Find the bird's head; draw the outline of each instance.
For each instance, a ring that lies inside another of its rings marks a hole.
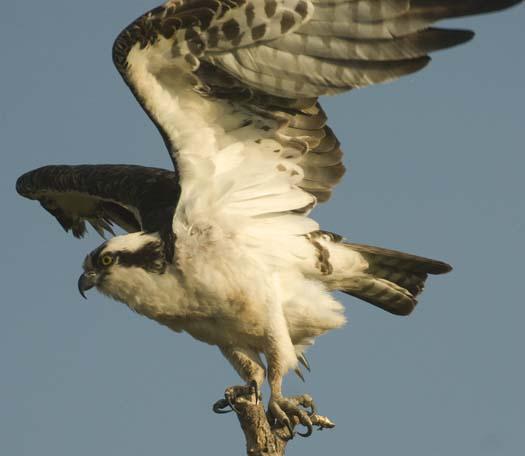
[[[85,257],[83,267],[84,271],[78,281],[78,290],[85,299],[85,292],[94,287],[103,293],[117,300],[128,303],[137,292],[144,289],[144,285],[151,282],[151,277],[161,275],[166,271],[167,265],[163,243],[158,235],[140,232],[115,237],[104,243]]]

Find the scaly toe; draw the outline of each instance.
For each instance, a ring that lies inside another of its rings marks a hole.
[[[225,391],[224,398],[217,401],[213,406],[213,410],[215,413],[222,414],[229,413],[232,411],[239,412],[235,405],[239,399],[242,401],[252,401],[253,396],[255,395],[255,403],[257,403],[259,396],[258,388],[256,382],[251,382],[248,385],[228,387]],[[228,408],[231,410],[223,410]]]
[[[304,437],[309,437],[313,431],[313,424],[308,413],[302,408],[307,408],[314,409],[313,405],[313,401],[311,397],[307,395],[289,398],[281,397],[272,398],[269,403],[269,410],[273,418],[275,418],[280,425],[286,426],[290,433],[289,439],[293,438],[295,434],[293,428],[291,418],[296,417],[300,424],[306,427],[307,431],[304,433],[297,433]]]
[[[308,394],[302,394],[304,395],[294,397],[293,399],[298,402],[301,406],[305,408],[309,408],[310,410],[307,415],[311,416],[316,413],[316,407],[312,397]]]

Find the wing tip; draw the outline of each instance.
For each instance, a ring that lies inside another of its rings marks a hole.
[[[443,48],[448,48],[460,45],[468,42],[472,40],[475,36],[475,32],[471,30],[465,29],[457,29],[435,28],[430,29],[440,34],[442,34],[443,38],[442,44]]]
[[[30,198],[31,194],[30,189],[30,182],[28,182],[31,174],[31,172],[27,172],[17,178],[16,182],[15,187],[18,194],[23,197]]]
[[[23,197],[35,200],[38,199],[37,194],[39,191],[43,190],[40,185],[41,176],[60,168],[68,167],[68,165],[46,165],[27,172],[18,177],[15,187],[18,194]]]
[[[449,264],[445,262],[436,260],[433,260],[431,271],[429,271],[430,274],[437,275],[445,274],[450,272],[453,271],[453,267]]]
[[[431,62],[433,58],[428,55],[417,57],[418,58],[410,59],[406,60],[407,64],[407,70],[405,74],[410,74],[415,73],[427,67]],[[403,74],[400,75],[403,76]]]

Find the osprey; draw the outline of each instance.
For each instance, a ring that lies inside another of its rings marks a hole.
[[[315,204],[326,201],[345,171],[340,146],[316,98],[390,80],[418,71],[429,63],[428,53],[469,41],[473,32],[430,27],[438,20],[494,11],[516,4],[521,0],[171,0],[138,18],[118,35],[113,47],[113,61],[134,96],[160,131],[174,165],[174,171],[127,165],[47,166],[22,175],[16,183],[19,194],[37,201],[77,238],[85,235],[87,222],[102,236],[116,225],[129,233],[113,237],[86,257],[78,284],[81,295],[92,287],[177,332],[185,331],[200,341],[217,346],[247,384],[247,393],[259,388],[267,377],[271,392],[268,408],[271,416],[292,434],[291,417],[295,416],[307,429],[305,436],[312,433],[312,423],[305,409],[314,405],[309,396],[286,398],[281,391],[282,376],[300,363],[309,368],[304,353],[316,337],[345,323],[342,306],[329,292],[340,290],[397,315],[411,314],[428,274],[444,274],[452,268],[446,263],[381,248],[347,242],[339,235],[323,231],[309,215]],[[219,400],[214,409],[221,412],[229,403]]]

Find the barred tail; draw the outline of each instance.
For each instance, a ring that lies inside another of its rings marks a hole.
[[[348,294],[368,302],[396,315],[407,315],[411,313],[417,304],[416,298],[422,291],[428,274],[443,274],[452,270],[451,266],[443,262],[386,249],[364,245],[348,243],[343,243],[344,246],[354,252],[358,252],[369,265],[361,274],[354,275],[343,281],[340,290]]]

